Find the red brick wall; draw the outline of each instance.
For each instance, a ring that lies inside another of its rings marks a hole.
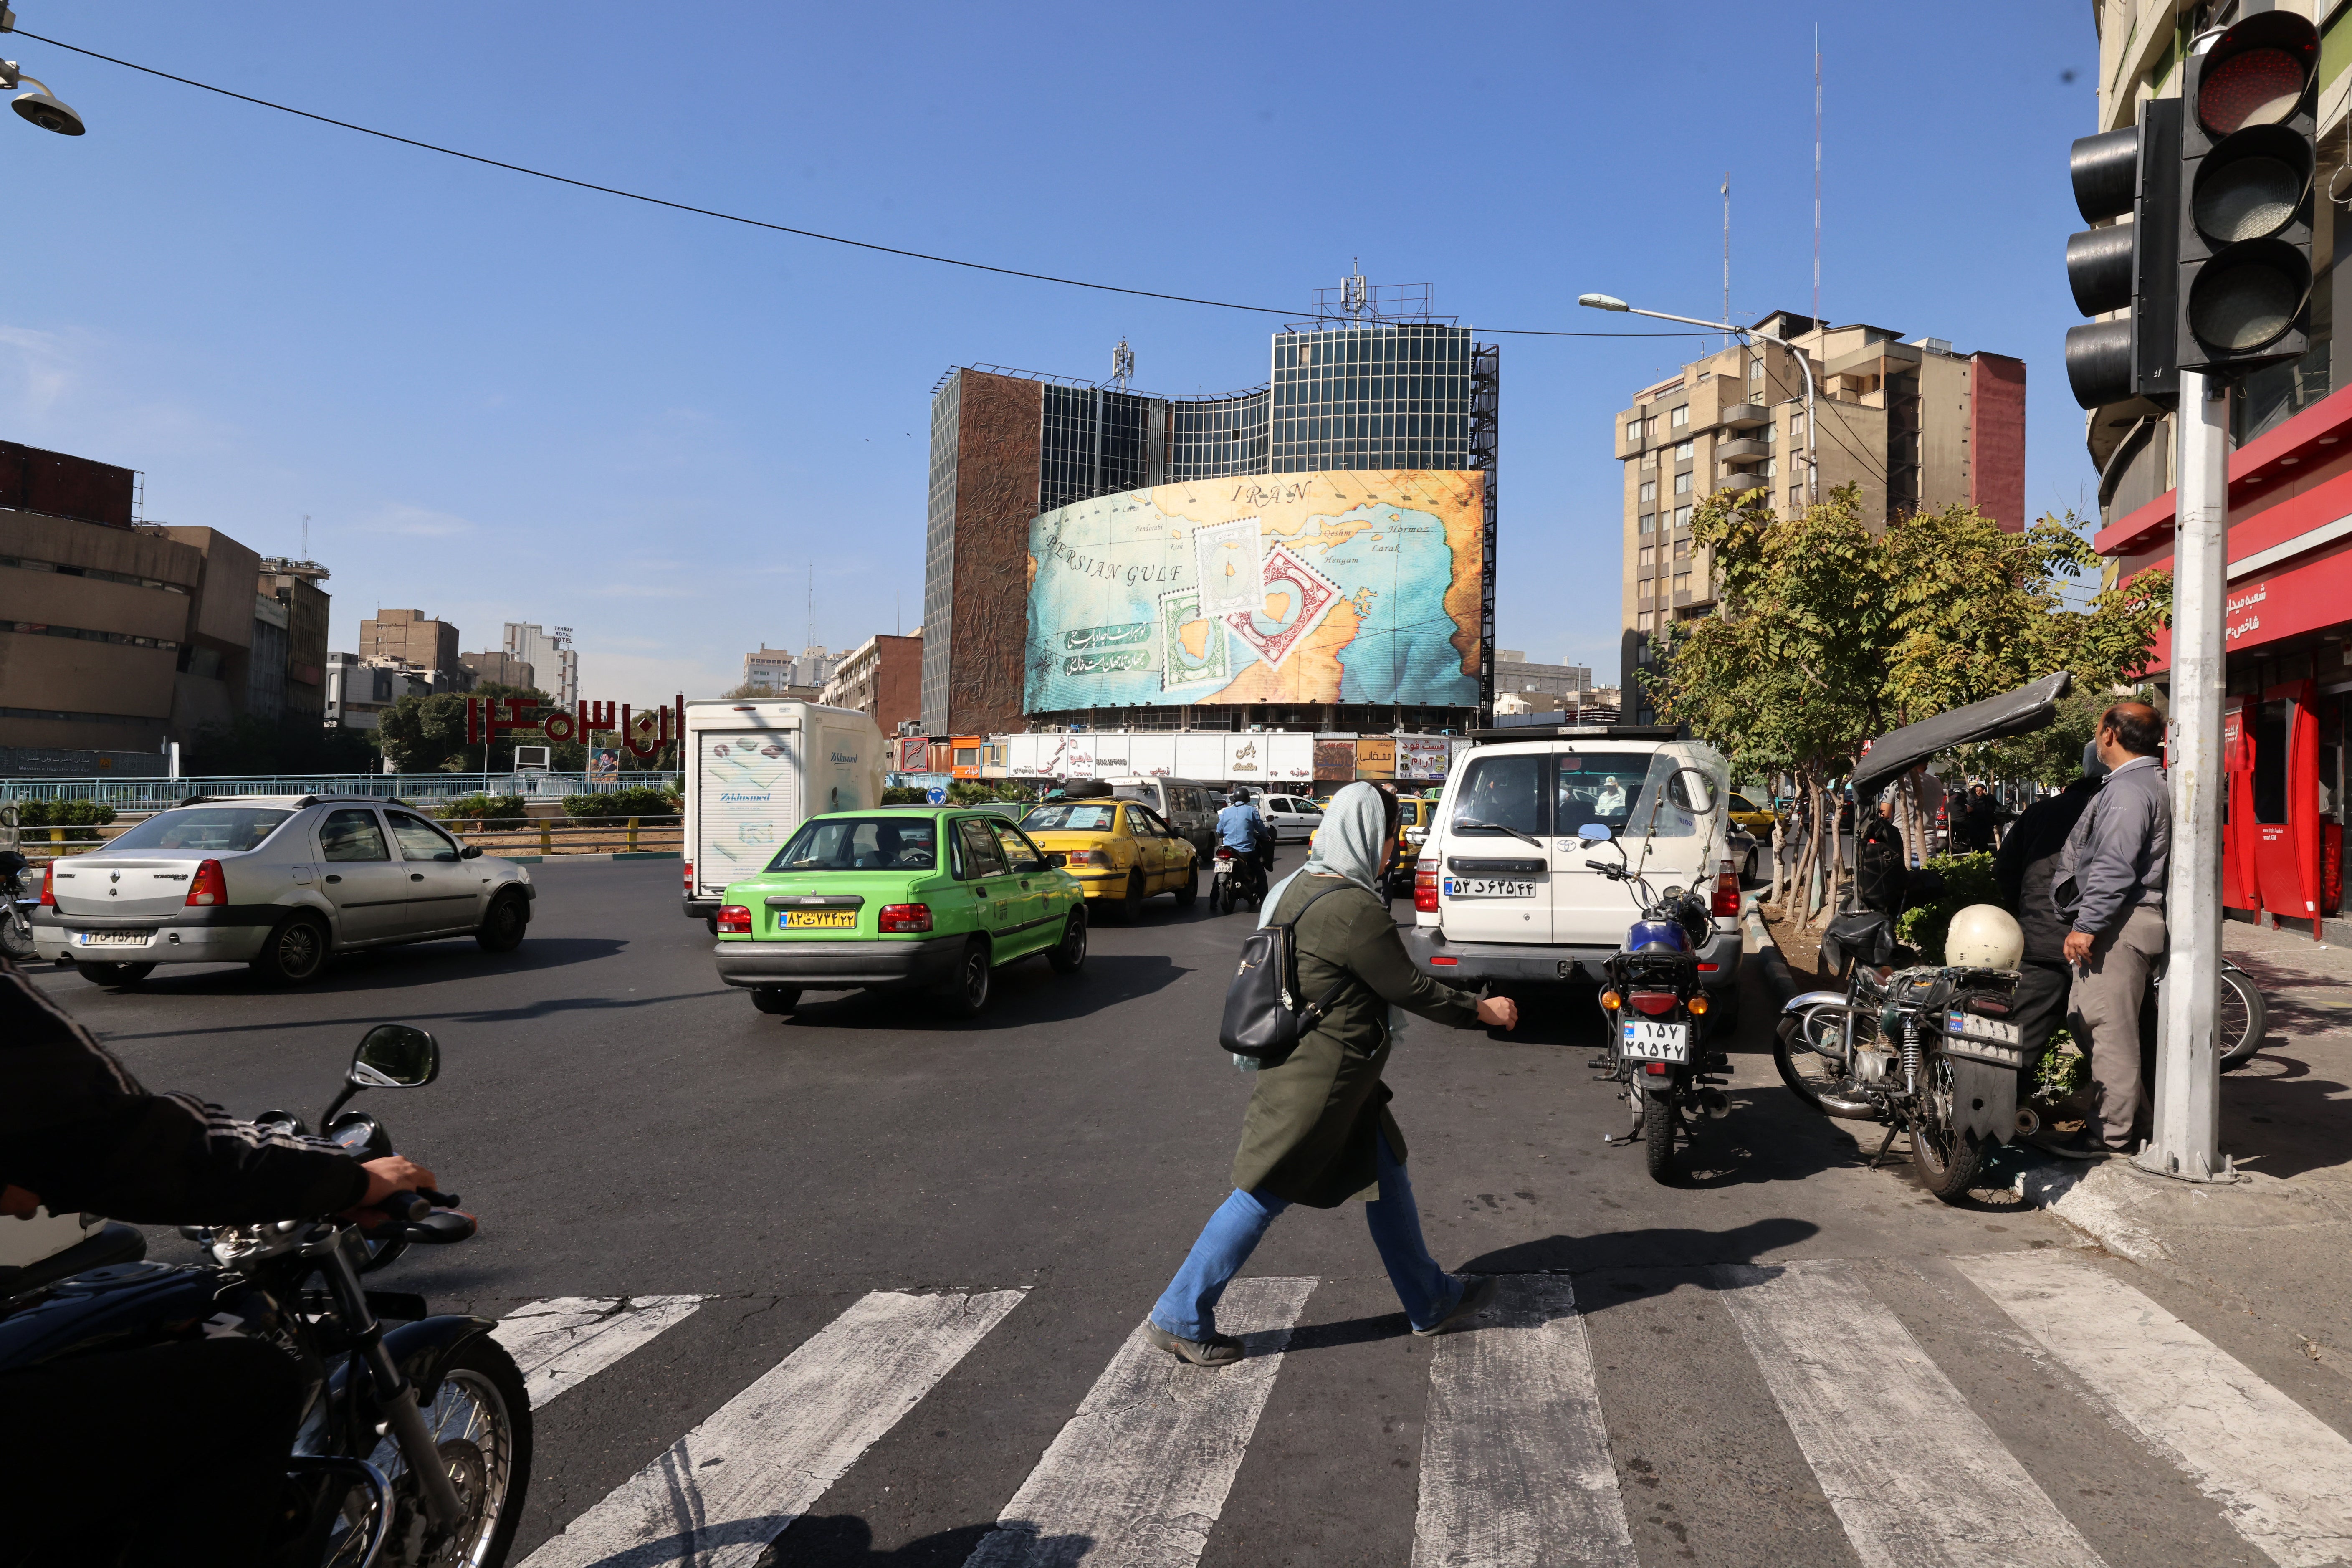
[[[961,398],[951,626],[924,628],[926,636],[950,636],[949,729],[955,734],[983,734],[1020,729],[1026,634],[1028,525],[1037,513],[1041,471],[1043,383],[965,370]]]
[[[132,470],[85,458],[0,441],[0,507],[53,514],[123,529],[131,527],[134,479]]]
[[[1970,356],[1969,453],[1970,500],[1979,513],[1996,521],[2006,531],[2021,531],[2026,521],[2024,462],[2025,446],[2025,363],[2005,355],[1979,353]]]
[[[922,637],[877,635],[874,717],[885,736],[893,735],[901,721],[920,719]]]

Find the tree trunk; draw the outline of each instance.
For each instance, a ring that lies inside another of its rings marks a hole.
[[[1800,773],[1799,789],[1805,809],[1804,831],[1800,840],[1790,901],[1801,922],[1809,922],[1816,910],[1811,902],[1812,873],[1820,858],[1820,793],[1811,769]]]
[[[1838,911],[1843,869],[1841,831],[1839,826],[1840,802],[1835,793],[1824,787],[1822,793],[1824,806],[1822,816],[1823,837],[1822,857],[1826,866],[1822,903],[1812,922],[1814,929],[1824,929]],[[1856,805],[1857,830],[1859,826],[1860,806]]]
[[[1777,906],[1780,901],[1783,881],[1783,871],[1781,860],[1784,836],[1778,812],[1769,837],[1769,855],[1771,870],[1769,886],[1764,901]]]

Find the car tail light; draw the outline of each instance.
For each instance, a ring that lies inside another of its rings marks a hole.
[[[752,931],[751,912],[746,906],[725,906],[719,912],[717,918],[719,934],[751,935]]]
[[[1108,851],[1099,848],[1074,850],[1067,852],[1067,864],[1077,866],[1108,867],[1113,863]]]
[[[1740,889],[1738,878],[1728,859],[1720,861],[1713,896],[1711,911],[1714,916],[1721,918],[1736,918],[1740,912]]]
[[[226,905],[227,901],[225,881],[219,861],[208,859],[201,863],[193,877],[189,891],[184,901],[186,906],[200,907]]]
[[[1433,965],[1457,966],[1460,961],[1456,955],[1433,955],[1429,962]]]
[[[47,907],[55,907],[56,901],[54,891],[54,860],[45,864],[38,904]]]
[[[927,932],[932,930],[931,912],[925,903],[885,905],[880,910],[877,920],[877,930],[883,933]]]
[[[1673,992],[1634,992],[1630,994],[1630,1002],[1635,1009],[1645,1016],[1657,1016],[1673,1012],[1680,1003],[1680,998]]]
[[[684,893],[690,898],[694,890],[693,862],[685,860],[682,872]]]
[[[1439,881],[1437,869],[1433,867],[1416,867],[1414,880],[1413,902],[1416,912],[1439,912]]]

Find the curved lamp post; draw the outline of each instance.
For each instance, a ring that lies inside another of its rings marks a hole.
[[[1817,458],[1819,434],[1815,417],[1813,380],[1811,374],[1809,355],[1782,337],[1727,322],[1713,321],[1635,308],[1614,297],[1596,292],[1580,295],[1580,306],[1617,312],[1631,313],[1738,334],[1743,340],[1759,339],[1778,343],[1797,358],[1805,381],[1807,489],[1810,503],[1819,503]]]
[[[12,90],[28,82],[36,90],[18,93],[10,105],[22,119],[45,130],[69,136],[84,135],[87,127],[78,112],[60,100],[40,79],[21,74],[16,61],[0,60],[0,89]],[[14,30],[15,14],[5,3],[0,3],[0,34]]]

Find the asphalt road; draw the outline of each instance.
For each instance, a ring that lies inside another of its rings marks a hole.
[[[518,1563],[706,1421],[709,1445],[747,1442],[740,1394],[793,1353],[815,1366],[869,1293],[971,1293],[1003,1313],[861,1447],[853,1443],[775,1548],[782,1563],[962,1563],[1019,1494],[1044,1528],[1117,1480],[1163,1499],[1205,1564],[1360,1564],[1455,1560],[1735,1564],[2016,1562],[2209,1564],[2269,1562],[2180,1464],[2130,1431],[2063,1354],[2046,1350],[1959,1259],[2022,1253],[2142,1292],[2339,1433],[2352,1429],[2341,1394],[2168,1280],[2092,1252],[2053,1218],[1995,1201],[1948,1208],[1912,1185],[1900,1148],[1874,1172],[1846,1127],[1801,1113],[1770,1068],[1768,1000],[1749,975],[1729,1119],[1711,1126],[1676,1185],[1652,1184],[1634,1148],[1608,1147],[1623,1109],[1587,1067],[1600,1035],[1589,996],[1536,1001],[1510,1036],[1412,1024],[1389,1069],[1430,1245],[1447,1268],[1507,1274],[1516,1300],[1571,1289],[1579,1310],[1524,1334],[1412,1338],[1354,1208],[1285,1215],[1246,1271],[1306,1292],[1279,1363],[1252,1427],[1232,1405],[1238,1373],[1189,1373],[1150,1409],[1209,1425],[1114,1463],[1118,1440],[1068,1423],[1115,1400],[1106,1371],[1221,1198],[1249,1084],[1214,1047],[1215,1017],[1243,922],[1154,899],[1137,927],[1099,927],[1084,973],[1057,977],[1039,961],[1003,973],[984,1019],[951,1023],[916,998],[850,994],[770,1018],[712,977],[706,931],[678,914],[674,862],[545,865],[530,935],[511,955],[446,942],[349,960],[301,992],[264,991],[241,970],[163,970],[131,993],[39,973],[153,1088],[194,1090],[241,1112],[324,1102],[363,1030],[389,1019],[431,1029],[445,1051],[439,1082],[362,1100],[484,1223],[466,1246],[413,1251],[378,1279],[494,1319],[550,1298],[703,1297],[698,1307],[543,1405]],[[1494,1556],[1496,1522],[1583,1488],[1601,1514],[1597,1534]],[[1972,1556],[1948,1488],[1974,1510],[2018,1479],[2021,1541]],[[1606,1436],[1573,1485],[1578,1409]],[[581,1561],[670,1562],[658,1549]],[[694,1463],[752,1464],[740,1447]]]

